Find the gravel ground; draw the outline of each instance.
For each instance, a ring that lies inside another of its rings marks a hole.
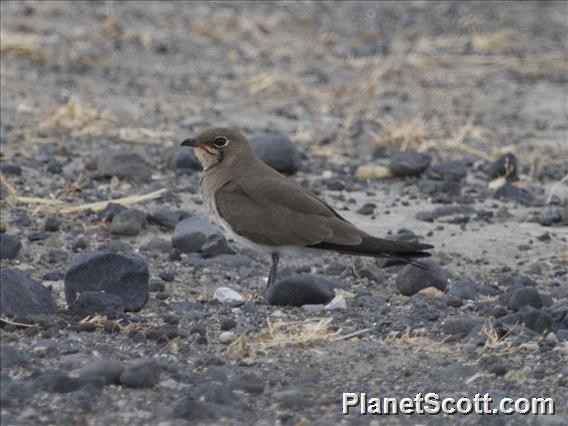
[[[1,421],[3,425],[338,424],[567,424],[568,295],[567,4],[563,2],[345,2],[267,3],[1,2],[1,290]],[[255,148],[267,162],[320,195],[349,220],[374,235],[434,244],[430,274],[405,266],[384,267],[384,261],[323,253],[281,261],[278,288],[286,290],[268,304],[263,295],[270,260],[226,240],[208,220],[199,192],[199,168],[192,154],[176,145],[209,126],[234,126],[255,140]],[[447,398],[489,393],[493,399],[547,397],[556,399],[555,416],[380,416],[341,415],[341,392],[365,392],[371,396],[404,397],[434,391]]]

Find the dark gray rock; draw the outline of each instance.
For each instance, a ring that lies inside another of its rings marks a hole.
[[[3,162],[0,165],[0,169],[2,173],[6,175],[21,176],[22,172],[22,168],[18,165],[12,164],[7,164]]]
[[[65,393],[69,393],[77,391],[86,386],[96,384],[92,381],[81,377],[72,377],[62,370],[50,370],[42,374],[33,381],[33,388],[37,390],[41,390],[49,392]]]
[[[433,179],[437,180],[458,181],[466,177],[467,173],[467,167],[465,161],[451,161],[439,164],[431,167],[428,172],[428,176]]]
[[[459,317],[461,318],[450,319],[445,322],[442,327],[444,333],[450,335],[455,336],[464,337],[470,333],[475,327],[480,325],[484,322],[481,318],[473,317]]]
[[[518,161],[516,156],[512,153],[506,153],[499,158],[495,161],[489,164],[485,169],[486,172],[491,179],[495,179],[502,176],[507,178],[507,180],[512,181],[518,180]]]
[[[551,316],[552,320],[556,323],[559,328],[568,328],[568,301],[560,301],[555,303],[548,308],[548,311]]]
[[[288,174],[293,174],[301,169],[302,161],[301,156],[295,145],[287,136],[277,133],[265,133],[251,138],[250,142],[257,156],[268,165],[280,172]]]
[[[265,384],[263,379],[255,374],[251,373],[248,373],[241,376],[234,380],[231,384],[231,388],[235,390],[243,391],[250,394],[261,394],[265,388]]]
[[[493,198],[513,201],[526,206],[530,206],[534,200],[534,196],[532,192],[526,189],[518,187],[509,182],[507,182],[496,191]]]
[[[104,359],[100,359],[91,362],[85,365],[79,372],[80,377],[90,380],[98,380],[107,385],[120,383],[120,377],[125,368],[123,364],[120,361]]]
[[[562,217],[561,213],[557,210],[546,210],[540,215],[538,219],[538,223],[543,226],[551,226],[562,221]]]
[[[172,238],[173,247],[183,252],[188,253],[201,251],[206,242],[213,236],[224,237],[220,229],[209,223],[205,218],[197,216],[193,216],[183,220],[176,225],[174,234]]]
[[[237,325],[236,321],[234,319],[230,318],[226,318],[221,321],[220,328],[221,331],[226,331],[234,329]]]
[[[421,192],[428,195],[443,194],[452,196],[459,195],[461,190],[460,183],[455,181],[423,179],[418,182],[418,187]]]
[[[462,300],[476,300],[478,292],[478,284],[471,279],[467,277],[463,277],[453,282],[448,292],[449,296]]]
[[[216,234],[210,236],[202,247],[202,251],[205,258],[212,257],[224,254],[233,254],[235,253],[230,247],[225,237]]]
[[[143,157],[136,153],[130,152],[107,152],[98,157],[97,162],[97,168],[96,177],[104,177],[106,178],[115,176],[119,178],[139,182],[147,182],[151,180],[152,171],[151,167],[147,164]]]
[[[44,227],[45,231],[54,232],[58,231],[60,229],[61,223],[59,219],[55,217],[48,217],[45,222]]]
[[[430,166],[431,158],[429,155],[410,151],[393,151],[390,155],[390,159],[389,168],[394,176],[402,177],[409,176],[416,176],[422,173]]]
[[[64,276],[64,272],[60,271],[48,271],[42,276],[42,280],[45,281],[57,281],[62,280]]]
[[[171,410],[171,414],[173,418],[177,418],[185,420],[187,422],[192,423],[202,421],[211,420],[217,418],[216,407],[210,407],[206,404],[196,399],[192,396],[188,396],[183,398],[174,404]]]
[[[12,259],[17,256],[22,246],[20,240],[15,236],[3,233],[0,233],[0,260]]]
[[[537,289],[528,286],[516,287],[511,289],[501,296],[500,302],[510,310],[517,311],[524,306],[529,306],[535,308],[540,308],[544,305],[542,299]]]
[[[442,291],[446,290],[450,276],[449,272],[439,266],[431,260],[421,260],[421,262],[428,266],[430,269],[426,271],[412,265],[406,265],[397,275],[395,283],[401,294],[410,296],[427,287],[434,287]]]
[[[551,317],[548,313],[541,309],[537,309],[529,305],[521,306],[519,313],[525,326],[530,329],[537,333],[541,333],[552,330],[552,326],[553,322]]]
[[[0,367],[3,371],[7,368],[18,367],[23,367],[27,365],[29,361],[27,354],[17,349],[4,344],[0,344]]]
[[[97,213],[97,219],[107,222],[111,222],[115,215],[116,215],[123,211],[129,209],[121,204],[113,203],[112,202],[107,204],[105,208]]]
[[[145,251],[153,251],[167,253],[171,250],[173,246],[171,240],[167,240],[162,238],[154,237],[140,247],[140,250]]]
[[[159,381],[161,370],[160,366],[154,359],[143,359],[145,360],[138,361],[126,367],[120,375],[120,383],[128,387],[139,388],[147,388],[155,386]]]
[[[470,206],[458,205],[454,205],[450,206],[446,206],[438,207],[431,211],[421,211],[416,214],[415,218],[422,221],[431,222],[442,217],[457,215],[472,215],[476,213],[476,210]]]
[[[300,306],[308,304],[326,304],[332,300],[334,296],[333,285],[331,282],[317,276],[304,273],[293,275],[276,282],[266,291],[265,296],[266,300],[272,305],[285,306],[289,305],[294,306]]]
[[[80,293],[80,295],[70,308],[70,312],[79,317],[83,318],[96,313],[109,316],[110,317],[115,317],[125,311],[125,306],[122,297],[114,294],[107,293],[100,291],[85,291]]]
[[[0,313],[4,316],[8,315],[15,316],[25,316],[39,314],[52,314],[56,312],[57,308],[49,291],[42,285],[29,278],[21,272],[14,269],[2,269],[0,272]]]
[[[70,266],[66,272],[64,279],[66,300],[70,307],[74,304],[78,294],[87,291],[103,291],[109,294],[113,294],[121,297],[127,311],[138,310],[144,307],[149,295],[149,276],[148,265],[145,259],[136,255],[129,255],[106,252],[90,252],[79,256]]]
[[[568,342],[568,329],[558,329],[555,334],[559,341],[564,342]]]
[[[186,169],[190,171],[194,171],[201,170],[201,166],[197,158],[194,153],[193,149],[185,147],[174,147],[167,155],[166,163],[168,168],[174,171],[181,169]]]
[[[139,210],[131,209],[125,209],[114,215],[108,229],[111,234],[123,236],[134,236],[139,234],[142,230],[145,224],[146,220],[145,214]]]
[[[372,203],[367,203],[357,210],[358,215],[359,214],[366,215],[372,215],[376,207],[376,204]]]
[[[150,215],[150,220],[160,226],[166,229],[173,230],[179,221],[179,215],[176,213],[166,208],[158,208]]]

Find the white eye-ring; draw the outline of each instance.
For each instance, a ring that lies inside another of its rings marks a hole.
[[[223,148],[227,146],[229,141],[228,140],[227,138],[220,136],[218,137],[216,137],[213,141],[213,146],[216,148]]]

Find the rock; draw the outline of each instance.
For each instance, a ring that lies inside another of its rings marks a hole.
[[[201,170],[202,167],[194,153],[193,149],[189,149],[186,147],[175,147],[169,154],[166,159],[167,167],[172,170],[175,171],[179,169],[184,169],[190,171],[194,171]]]
[[[443,217],[455,215],[472,215],[476,213],[476,210],[470,206],[458,205],[454,205],[450,206],[444,206],[436,208],[432,211],[420,211],[415,215],[415,219],[427,222],[432,222],[437,219]]]
[[[166,253],[170,252],[173,246],[171,241],[162,238],[154,237],[140,247],[140,250],[145,251],[154,251]]]
[[[227,241],[225,237],[220,235],[215,234],[208,237],[207,241],[204,244],[201,249],[205,258],[213,257],[224,254],[233,254],[235,253],[229,246]]]
[[[7,164],[3,162],[0,165],[0,169],[2,173],[6,175],[21,176],[22,172],[22,170],[20,166],[13,164]]]
[[[229,331],[223,331],[219,336],[219,341],[224,344],[228,344],[232,343],[235,339],[235,335],[233,332]]]
[[[111,317],[115,317],[125,311],[124,301],[120,296],[100,291],[85,291],[80,293],[80,295],[70,308],[70,312],[77,316],[83,318],[96,313]]]
[[[288,174],[292,174],[300,170],[302,162],[301,156],[298,150],[294,144],[287,136],[277,133],[265,133],[251,138],[250,142],[257,156],[268,165],[280,172]]]
[[[136,153],[132,152],[107,152],[99,156],[97,160],[97,170],[95,177],[102,177],[107,178],[115,176],[119,178],[139,182],[147,182],[151,180],[152,170],[143,157]]]
[[[63,280],[64,274],[64,272],[60,271],[48,271],[43,275],[41,279],[44,281],[56,281]]]
[[[118,214],[123,211],[127,210],[127,207],[120,204],[110,202],[105,208],[97,213],[97,218],[102,221],[109,222],[114,218],[114,216]]]
[[[439,181],[437,180],[423,179],[418,182],[418,187],[420,191],[425,194],[431,195],[438,194],[443,194],[451,196],[459,195],[461,188],[459,182],[453,181],[443,180]]]
[[[376,207],[376,204],[372,203],[367,203],[357,210],[358,215],[359,214],[366,215],[372,215]]]
[[[59,219],[55,217],[48,217],[45,222],[44,227],[45,232],[46,231],[53,232],[59,231],[61,223]]]
[[[463,161],[450,161],[448,162],[439,164],[431,167],[428,172],[429,177],[435,180],[459,181],[466,177],[467,173],[467,164]]]
[[[528,206],[532,204],[534,200],[534,196],[532,192],[526,189],[520,188],[516,186],[509,182],[507,182],[497,190],[494,194],[494,198],[499,199],[503,199],[513,201],[523,205]]]
[[[4,316],[8,315],[13,316],[26,316],[40,314],[52,314],[56,312],[57,308],[49,291],[45,287],[31,279],[18,270],[12,269],[0,269],[0,313]]]
[[[416,176],[420,175],[423,172],[430,166],[431,158],[429,155],[410,151],[393,151],[390,155],[390,159],[389,168],[392,174],[397,177]]]
[[[220,327],[221,331],[226,331],[234,329],[237,325],[236,321],[234,319],[230,318],[226,318],[222,320]]]
[[[538,219],[538,223],[543,226],[551,226],[556,223],[558,223],[562,221],[562,216],[558,210],[546,210],[540,215]]]
[[[240,306],[246,303],[244,299],[239,293],[232,289],[227,287],[219,287],[214,291],[213,299],[220,301],[222,303],[227,304],[231,306]]]
[[[69,393],[74,392],[88,385],[92,385],[93,382],[84,378],[78,377],[71,377],[65,372],[61,370],[49,370],[33,380],[33,388],[39,390],[61,393]]]
[[[0,344],[0,368],[3,370],[14,367],[24,367],[29,363],[28,357],[26,353],[17,349],[4,344]]]
[[[347,310],[347,304],[345,298],[341,295],[336,295],[324,308],[325,310],[334,311],[343,311]]]
[[[561,328],[568,328],[568,301],[560,301],[555,303],[549,307],[548,311],[553,321]]]
[[[75,302],[78,293],[82,293],[86,291],[103,291],[108,294],[113,294],[122,297],[126,311],[140,310],[144,306],[149,296],[149,276],[148,265],[145,259],[136,255],[129,255],[106,252],[90,252],[81,255],[72,263],[66,272],[64,277],[65,295],[68,305],[72,306]]]
[[[568,342],[568,329],[560,329],[555,332],[556,336],[560,342]]]
[[[207,420],[215,419],[217,416],[215,407],[209,408],[205,403],[201,402],[190,395],[189,397],[185,397],[174,404],[171,410],[171,414],[173,418],[179,418],[184,420],[189,423],[203,422]]]
[[[120,383],[128,387],[139,388],[147,388],[155,386],[159,381],[161,370],[160,366],[154,359],[143,359],[145,360],[138,361],[126,367],[120,375]]]
[[[406,265],[397,275],[395,283],[401,294],[408,296],[412,295],[427,287],[434,287],[442,291],[445,291],[450,275],[447,271],[439,266],[431,260],[421,260],[422,263],[426,264],[430,269],[426,271],[412,265]]]
[[[0,260],[12,259],[17,256],[22,246],[20,240],[15,236],[3,233],[0,233]]]
[[[528,286],[524,286],[511,289],[501,296],[501,303],[511,310],[516,311],[520,310],[524,306],[529,306],[535,308],[540,308],[544,305],[542,299],[537,289]]]
[[[541,309],[537,309],[529,305],[525,305],[521,307],[519,312],[523,322],[526,327],[540,334],[551,330],[553,321],[550,315]]]
[[[115,360],[102,359],[91,362],[85,365],[79,372],[80,377],[91,380],[98,380],[107,385],[120,383],[120,377],[125,368],[121,362]]]
[[[111,234],[125,236],[131,236],[138,235],[141,231],[146,221],[146,218],[144,213],[140,211],[132,209],[126,209],[113,216],[112,220],[109,227],[109,231]]]
[[[86,239],[82,238],[79,238],[75,240],[72,245],[72,250],[73,252],[77,252],[85,250],[88,246],[88,242]]]
[[[324,279],[317,276],[305,273],[295,274],[276,282],[272,286],[268,288],[265,294],[265,299],[272,305],[285,306],[289,305],[294,306],[300,306],[308,304],[328,304],[335,296],[332,283]]]
[[[215,235],[224,238],[224,237],[220,229],[210,224],[205,218],[197,216],[193,216],[183,220],[176,225],[174,234],[172,238],[173,247],[183,252],[188,253],[201,251],[203,247],[210,237]]]
[[[449,296],[456,298],[460,300],[477,300],[478,286],[474,281],[467,277],[463,277],[453,282],[448,292]]]
[[[160,226],[166,229],[173,230],[179,222],[179,218],[178,214],[166,208],[158,208],[150,215],[150,220]]]
[[[499,177],[505,177],[509,181],[513,181],[518,180],[518,162],[517,158],[514,154],[510,153],[506,153],[497,160],[489,164],[485,169],[486,173],[491,179],[495,179]]]
[[[264,392],[265,386],[264,380],[260,377],[253,373],[247,373],[239,377],[231,383],[231,388],[235,390],[243,391],[247,393],[256,395],[260,394]]]
[[[476,326],[480,325],[484,322],[481,318],[473,317],[462,317],[460,318],[450,319],[445,322],[442,327],[444,333],[454,336],[464,337],[470,333]]]

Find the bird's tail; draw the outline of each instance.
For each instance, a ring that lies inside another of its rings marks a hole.
[[[391,266],[399,264],[410,264],[424,270],[429,270],[429,266],[413,259],[418,258],[430,257],[432,255],[426,251],[435,248],[428,244],[405,242],[400,242],[383,239],[370,236],[366,236],[360,244],[356,245],[338,244],[323,242],[309,247],[317,249],[335,251],[345,254],[360,256],[377,257],[382,257],[390,259],[386,266]]]

